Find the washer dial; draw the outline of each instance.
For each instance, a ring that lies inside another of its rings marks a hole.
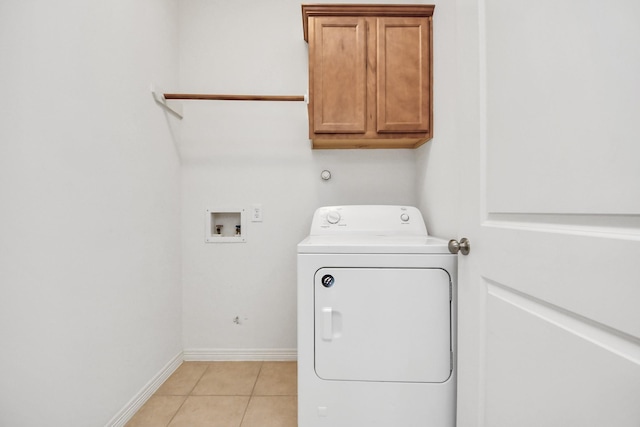
[[[336,224],[340,221],[341,217],[340,213],[337,211],[333,210],[333,211],[328,212],[327,217],[327,221],[331,224]]]

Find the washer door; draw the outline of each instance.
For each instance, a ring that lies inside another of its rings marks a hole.
[[[441,383],[449,378],[452,366],[450,277],[445,270],[436,268],[321,268],[316,272],[314,280],[315,294],[315,371],[320,378],[328,380],[350,380],[404,382],[428,382]]]

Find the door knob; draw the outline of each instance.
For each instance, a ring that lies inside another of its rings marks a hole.
[[[458,242],[457,240],[453,239],[449,241],[448,246],[449,252],[456,255],[459,251],[463,255],[468,255],[470,251],[470,243],[467,238],[463,238]]]

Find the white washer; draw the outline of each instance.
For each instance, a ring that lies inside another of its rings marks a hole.
[[[334,427],[391,427],[455,427],[456,375],[456,303],[457,257],[448,252],[446,241],[428,236],[422,216],[417,208],[401,206],[335,206],[319,208],[314,215],[309,236],[298,245],[298,426],[303,427],[329,426]]]

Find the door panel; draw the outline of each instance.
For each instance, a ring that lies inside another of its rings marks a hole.
[[[483,266],[483,275],[498,283],[506,284],[515,291],[534,297],[630,335],[640,336],[640,312],[637,308],[640,300],[640,264],[633,260],[640,260],[640,243],[631,236],[625,239],[622,235],[588,230],[582,226],[578,231],[567,226],[560,227],[541,224],[518,224],[513,221],[484,221],[483,226],[490,237],[489,248],[491,252]]]
[[[576,1],[527,3],[520,1],[491,0],[486,2],[486,111],[488,128],[487,163],[487,205],[491,212],[606,214],[639,214],[640,210],[640,182],[637,178],[640,144],[630,142],[637,139],[637,121],[640,114],[640,80],[638,76],[640,28],[636,20],[640,13],[640,2],[615,0],[603,6]],[[521,197],[523,191],[527,191],[527,197]]]
[[[430,110],[429,87],[431,83],[430,56],[430,18],[378,18],[377,23],[377,92],[377,132],[427,132],[430,128]]]
[[[309,34],[316,39],[309,44],[311,50],[310,57],[313,62],[310,66],[310,88],[313,92],[314,105],[313,118],[313,128],[316,133],[364,133],[366,126],[366,22],[364,18],[350,17],[314,17],[315,31]]]
[[[640,29],[632,18],[640,13],[640,3],[612,0],[605,6],[576,1],[531,3],[519,0],[462,0],[459,28],[459,78],[467,91],[460,95],[459,126],[463,157],[460,162],[469,179],[462,181],[462,200],[465,206],[459,236],[471,238],[472,254],[459,260],[459,352],[458,423],[459,427],[564,426],[640,426],[640,411],[636,404],[640,389],[640,263],[640,169],[634,165],[640,156],[633,117],[640,117],[640,97],[628,95],[639,92],[640,58]]]
[[[401,382],[444,382],[449,378],[451,370],[451,324],[450,279],[448,273],[443,269],[357,268],[324,268],[317,271],[315,277],[315,371],[320,378],[334,380],[390,381]]]
[[[637,401],[640,394],[640,352],[633,349],[634,344],[624,338],[609,334],[587,320],[526,296],[515,294],[505,287],[487,283],[487,328],[486,359],[486,426],[548,427],[582,426],[589,427],[638,425],[632,421],[640,419],[640,406]]]

